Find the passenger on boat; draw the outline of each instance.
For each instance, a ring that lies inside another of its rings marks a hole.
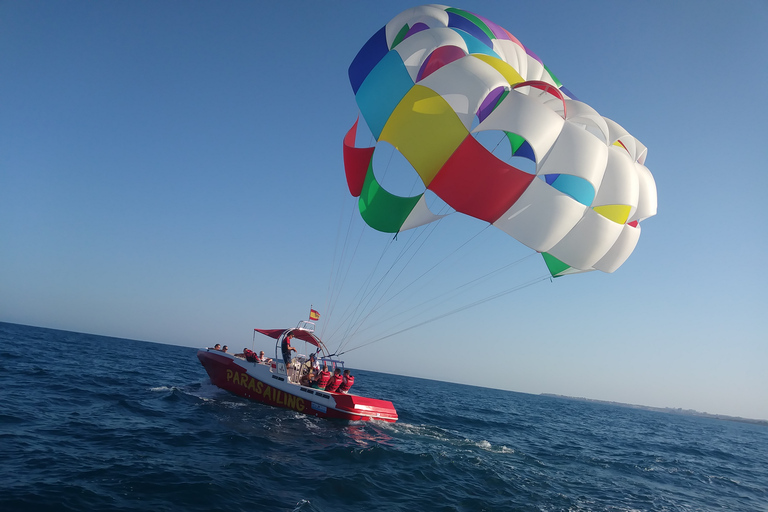
[[[281,345],[281,348],[284,361],[286,365],[286,370],[289,366],[291,361],[291,352],[297,352],[296,348],[292,347],[290,343],[293,336],[290,333],[283,338]]]
[[[217,344],[214,345],[213,350],[215,350],[220,351],[221,349],[221,345],[217,343]]]
[[[325,388],[325,391],[332,392],[336,392],[339,387],[343,381],[342,373],[340,368],[336,368],[333,376],[329,381]]]
[[[312,371],[316,373],[319,371],[319,363],[317,362],[316,353],[311,353],[308,360],[303,364],[302,369],[302,373],[307,373],[308,371]]]
[[[228,347],[229,346],[225,345],[224,346],[222,349],[223,352],[227,353],[228,351]]]
[[[311,368],[309,371],[300,378],[300,384],[304,386],[311,386],[315,376],[314,372]]]
[[[264,351],[260,351],[259,355],[255,357],[257,357],[257,362],[259,362],[269,364],[272,362],[272,359],[265,356]]]
[[[256,353],[251,350],[247,348],[245,348],[244,347],[242,356],[249,362],[253,362],[253,363],[257,362],[257,357]],[[237,353],[236,356],[237,358]]]
[[[320,389],[325,389],[327,385],[330,380],[331,376],[330,372],[328,370],[327,365],[323,365],[322,370],[317,376],[312,386],[313,388]]]
[[[347,368],[343,373],[343,381],[338,388],[337,392],[346,394],[354,383],[354,376],[351,375],[349,370]]]

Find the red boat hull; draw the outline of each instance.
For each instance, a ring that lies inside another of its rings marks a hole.
[[[261,364],[249,363],[220,352],[209,350],[199,350],[197,355],[214,385],[234,394],[248,399],[318,417],[357,421],[381,420],[391,422],[397,421],[398,417],[392,402],[349,394],[331,393],[302,386],[287,382],[285,377],[272,372],[271,367]]]

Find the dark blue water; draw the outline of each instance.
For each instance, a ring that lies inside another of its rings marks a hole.
[[[195,356],[195,349],[0,323],[0,510],[92,510],[361,511],[566,511],[768,511],[768,427],[464,386],[356,370],[356,391],[393,400],[401,418],[397,424],[332,422],[250,402],[214,388]]]

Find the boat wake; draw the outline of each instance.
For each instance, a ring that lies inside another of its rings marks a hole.
[[[426,442],[433,442],[440,445],[450,446],[455,449],[480,449],[487,452],[509,454],[515,453],[515,450],[504,445],[495,445],[485,439],[472,439],[456,431],[435,426],[427,425],[417,425],[406,423],[382,423],[377,423],[377,427],[392,432],[393,436],[398,437],[413,438],[421,443]]]
[[[230,393],[212,384],[209,379],[197,383],[179,387],[173,386],[162,386],[151,388],[150,391],[157,392],[164,392],[179,393],[185,396],[202,400],[205,402],[220,402],[232,397]]]

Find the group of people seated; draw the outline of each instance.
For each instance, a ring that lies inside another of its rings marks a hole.
[[[332,374],[328,369],[328,365],[324,364],[321,370],[316,360],[315,354],[311,354],[309,359],[301,368],[300,384],[305,386],[330,392],[347,393],[354,383],[354,377],[350,373],[348,369],[342,372],[340,368],[336,368]]]
[[[254,351],[248,348],[244,348],[242,353],[233,354],[234,356],[246,360],[249,362],[269,364],[273,361],[271,358],[266,357],[264,351],[260,351],[258,354]],[[212,347],[207,350],[214,350],[223,352],[228,354],[228,345],[221,346],[221,344],[217,343]]]
[[[246,361],[254,363],[261,363],[270,364],[272,361],[272,359],[265,356],[264,351],[260,351],[258,354],[255,352],[247,348],[243,348],[243,353],[235,354],[235,357],[246,359]]]

